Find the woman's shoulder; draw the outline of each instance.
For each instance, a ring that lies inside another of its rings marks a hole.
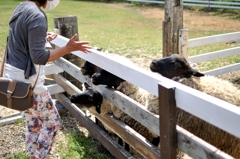
[[[42,10],[42,9],[38,7],[35,3],[28,3],[30,4],[26,4],[25,8],[26,6],[26,11],[33,14],[36,14],[40,16],[45,16],[45,14]],[[25,3],[27,3],[26,1]]]
[[[29,1],[25,2],[23,2],[19,4],[19,6],[15,9],[14,14],[19,14],[19,13],[23,14],[27,16],[34,16],[45,17],[45,13],[33,2]]]
[[[25,2],[21,4],[23,5],[21,11],[22,9],[22,14],[24,14],[23,18],[24,16],[26,20],[29,23],[37,23],[39,25],[45,25],[47,21],[47,18],[44,12],[33,2],[27,1],[29,2]]]

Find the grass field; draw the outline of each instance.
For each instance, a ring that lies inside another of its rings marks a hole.
[[[103,3],[71,0],[61,0],[61,2],[55,10],[46,11],[48,19],[49,27],[49,31],[54,31],[53,19],[57,17],[64,17],[70,15],[77,16],[79,36],[80,40],[85,40],[90,41],[91,45],[101,47],[105,50],[124,55],[132,59],[140,57],[146,58],[151,57],[158,57],[162,55],[162,22],[164,19],[164,11],[163,7],[149,7],[141,5],[135,6],[127,3],[123,4]],[[228,14],[210,13],[205,13],[196,9],[192,11],[184,10],[184,28],[189,29],[189,39],[237,31],[240,24],[238,20],[229,19],[232,15]],[[8,22],[14,9],[21,1],[17,0],[1,0],[0,5],[0,13],[1,17],[0,26],[1,27],[0,34],[0,52],[2,53],[4,49],[6,37],[8,33]],[[189,56],[225,49],[237,46],[240,44],[215,44],[213,45],[198,47],[189,49]],[[223,63],[220,64],[218,60],[200,64],[200,69],[203,71],[223,66]],[[224,65],[238,62],[239,56],[234,56],[222,59],[224,61]]]
[[[149,63],[144,63],[145,59],[162,56],[162,22],[164,19],[164,9],[161,7],[152,7],[140,5],[136,6],[126,3],[121,4],[109,3],[104,3],[70,0],[61,0],[61,2],[57,8],[46,12],[48,19],[49,27],[49,31],[54,31],[53,19],[57,17],[62,17],[70,15],[78,16],[78,27],[80,40],[90,41],[91,45],[101,47],[105,50],[127,56],[140,65],[148,64]],[[196,10],[184,10],[184,28],[189,29],[189,39],[194,38],[207,36],[238,31],[240,24],[239,20],[231,19],[232,15],[224,15],[217,13],[207,13]],[[0,25],[0,57],[3,56],[8,30],[8,23],[12,13],[16,6],[23,1],[17,0],[0,0],[0,14],[1,18]],[[69,143],[68,149],[64,149],[62,156],[66,158],[74,158],[70,155],[80,156],[89,151],[84,149],[86,141],[81,141],[78,135],[69,133],[67,142]],[[233,57],[224,58],[220,60],[215,60],[199,64],[199,68],[203,71],[219,67],[230,64],[236,63],[240,61],[240,56],[231,56]],[[189,56],[235,47],[240,45],[239,43],[227,44],[220,43],[222,44],[217,44],[189,49]],[[11,158],[27,158],[26,154],[20,153]],[[89,158],[94,158],[96,152],[89,154]],[[109,158],[103,154],[103,156],[99,155],[98,158]],[[90,147],[95,143],[87,142]]]

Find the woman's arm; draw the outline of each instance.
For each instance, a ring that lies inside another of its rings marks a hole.
[[[77,34],[75,34],[69,41],[66,46],[52,50],[50,50],[50,54],[49,57],[48,62],[53,61],[73,51],[77,51],[77,50],[81,51],[85,53],[89,53],[91,51],[87,50],[92,48],[93,47],[86,45],[90,43],[86,41],[76,41],[77,37]]]

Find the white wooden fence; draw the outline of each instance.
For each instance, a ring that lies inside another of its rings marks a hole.
[[[186,6],[204,7],[205,7],[209,8],[207,9],[216,8],[233,9],[240,9],[240,1],[238,0],[234,0],[229,2],[217,0],[183,0],[183,5]],[[165,0],[129,0],[127,1],[136,2],[143,2],[147,3],[164,4],[165,2]]]
[[[72,52],[73,54],[90,62],[140,87],[157,96],[158,96],[158,86],[159,84],[167,88],[170,87],[175,87],[175,98],[177,107],[182,109],[239,138],[240,138],[240,108],[236,106],[183,85],[151,72],[135,66],[127,66],[120,61],[117,61],[96,50],[92,50],[92,53],[86,54],[79,51]],[[159,115],[154,115],[140,104],[130,98],[119,92],[102,86],[96,86],[92,85],[92,87],[98,90],[104,97],[130,116],[155,133],[160,135]],[[140,154],[146,158],[160,158],[160,154],[159,149],[154,146],[133,130],[124,124],[110,117],[112,116],[95,114],[98,119],[106,124],[113,130],[117,130],[116,134],[123,138],[125,141],[129,141],[130,146],[134,147]],[[182,151],[194,158],[203,158],[209,154],[217,159],[224,158],[232,158],[232,157],[202,140],[178,126],[177,125],[178,148]],[[77,117],[90,132],[111,152],[119,158],[131,158],[127,152],[117,146],[114,142],[110,141],[109,137],[85,116],[83,112],[70,102],[68,98],[61,94],[55,94],[56,98],[71,112]],[[81,82],[89,82],[87,78],[81,74],[80,68],[74,65],[68,61],[62,58],[61,58],[53,62],[58,66]],[[59,89],[59,92],[55,91],[54,93],[60,93],[64,90],[70,95],[82,92],[59,74],[53,74],[54,79],[63,89]],[[69,39],[66,38],[59,35],[52,43],[60,47],[65,46]],[[110,142],[113,146],[113,148],[108,147]],[[195,46],[190,41],[189,45]],[[95,133],[98,129],[98,134]],[[142,151],[147,149],[147,151]]]
[[[206,45],[218,43],[224,43],[234,41],[239,41],[240,37],[240,32],[236,32],[211,36],[204,37],[200,38],[197,38],[188,40],[187,35],[186,36],[187,32],[186,30],[181,30],[180,33],[179,47],[182,48],[186,48],[184,49],[179,49],[183,51],[180,53],[184,55],[188,54],[186,49],[191,48]],[[189,61],[195,63],[207,61],[226,57],[235,55],[240,54],[240,47],[235,47],[233,48],[205,53],[199,55],[187,57]],[[216,76],[219,75],[238,70],[240,70],[240,63],[236,63],[238,64],[233,64],[219,68],[212,70],[211,70],[204,72],[204,73],[208,75],[212,75]]]

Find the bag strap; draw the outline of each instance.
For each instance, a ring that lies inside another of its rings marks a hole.
[[[5,62],[7,51],[7,47],[8,43],[7,43],[5,49],[4,57],[3,58],[1,72],[0,77],[3,77],[4,64]],[[8,40],[6,41],[8,42]]]
[[[17,81],[13,80],[10,80],[9,83],[7,90],[7,106],[8,108],[12,108],[12,95],[15,89]]]
[[[35,87],[38,80],[38,79],[40,72],[40,68],[41,66],[39,64],[39,68],[37,77],[34,84],[32,88],[33,91]]]
[[[3,77],[4,64],[6,59],[7,52],[8,42],[8,36],[7,39],[5,50],[4,57],[3,58],[1,72],[0,77]],[[41,67],[39,64],[39,69],[37,77],[32,88],[32,91],[34,89],[38,80],[38,79],[40,72],[40,67]]]

